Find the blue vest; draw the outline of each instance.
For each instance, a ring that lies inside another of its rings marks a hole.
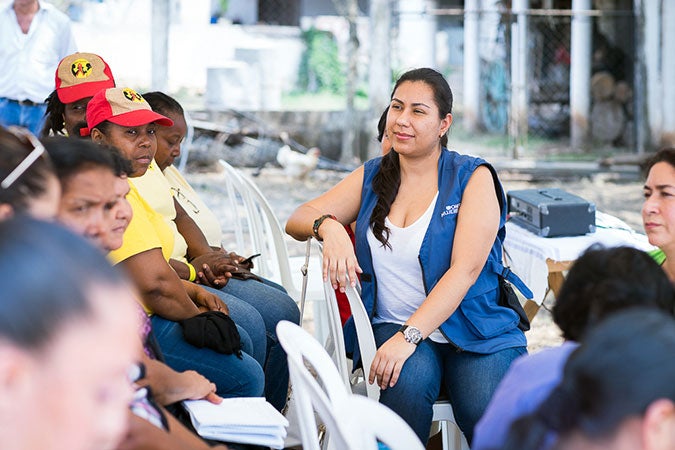
[[[456,310],[439,328],[447,339],[459,349],[484,354],[494,353],[506,348],[525,346],[527,342],[522,331],[518,329],[519,317],[512,309],[498,305],[499,288],[497,275],[501,274],[524,294],[531,297],[531,293],[518,277],[502,266],[502,243],[505,236],[506,209],[504,192],[493,168],[485,160],[442,149],[438,165],[438,197],[429,226],[422,242],[419,255],[425,290],[427,296],[450,266],[457,216],[463,193],[470,178],[477,167],[484,165],[492,172],[501,209],[500,227],[484,268]],[[356,255],[363,272],[361,277],[362,297],[365,307],[372,319],[377,307],[377,281],[373,271],[372,258],[366,237],[373,209],[378,201],[372,189],[372,180],[379,171],[381,157],[365,162],[361,206],[356,224]],[[346,336],[352,333],[346,330]]]

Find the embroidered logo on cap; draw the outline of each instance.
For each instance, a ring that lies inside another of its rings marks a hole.
[[[71,65],[71,72],[74,77],[79,78],[84,78],[88,77],[91,73],[92,69],[92,64],[86,59],[81,58],[75,60]]]
[[[452,215],[457,214],[461,203],[456,203],[458,204],[451,205],[447,205],[445,206],[445,210],[441,213],[441,217],[444,217],[448,215]]]
[[[123,91],[123,95],[129,100],[135,102],[143,102],[144,100],[142,96],[133,90],[129,88],[125,88]]]

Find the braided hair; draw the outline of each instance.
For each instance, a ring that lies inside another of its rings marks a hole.
[[[56,89],[49,94],[46,101],[47,106],[45,114],[45,123],[40,133],[41,137],[46,137],[51,134],[56,135],[65,135],[65,123],[64,121],[65,105],[59,98]]]

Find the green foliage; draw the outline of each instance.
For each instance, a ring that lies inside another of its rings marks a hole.
[[[290,111],[334,111],[343,110],[346,106],[346,98],[344,94],[339,94],[326,91],[313,93],[307,92],[296,91],[291,93],[282,94],[282,109]],[[354,106],[356,110],[368,110],[369,106],[367,97],[356,94]]]
[[[344,93],[345,77],[338,56],[338,48],[334,38],[329,32],[318,30],[313,27],[303,32],[302,36],[306,46],[300,65],[299,82],[298,80],[300,90],[311,92],[320,92],[325,91],[333,93]]]

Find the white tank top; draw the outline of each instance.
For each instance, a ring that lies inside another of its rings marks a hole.
[[[374,318],[373,323],[387,322],[403,324],[420,306],[426,298],[421,267],[418,258],[423,239],[430,222],[438,194],[437,192],[426,211],[413,223],[406,227],[396,227],[385,217],[385,224],[390,230],[389,239],[390,249],[383,246],[375,237],[371,229],[368,230],[367,237],[372,256],[374,274],[377,279],[377,313]],[[432,341],[446,343],[447,339],[436,329],[429,337]]]

